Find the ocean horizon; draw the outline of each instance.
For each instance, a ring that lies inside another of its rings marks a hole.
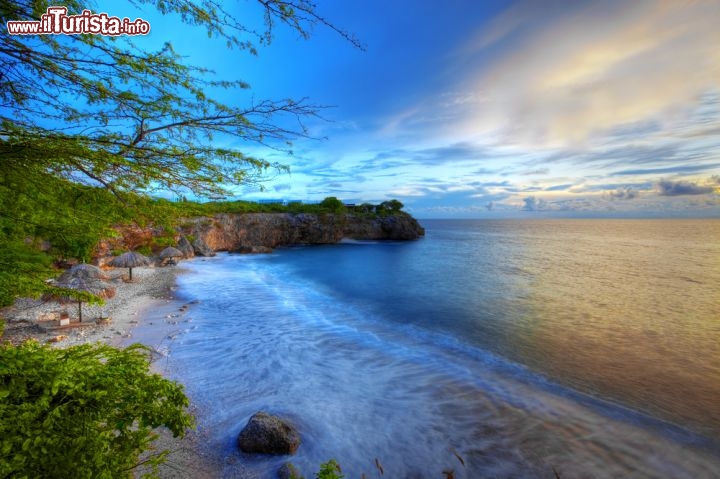
[[[293,461],[307,477],[325,460],[336,458],[347,477],[377,474],[376,458],[388,477],[440,477],[451,468],[456,478],[500,477],[712,477],[720,467],[720,244],[720,220],[516,219],[507,220],[421,220],[427,236],[412,242],[344,241],[337,245],[287,247],[268,255],[221,255],[183,263],[188,272],[178,276],[177,301],[196,301],[180,324],[158,321],[139,327],[135,336],[166,352],[163,367],[184,385],[200,412],[199,419],[209,453],[225,463],[225,477],[270,477],[287,458],[255,458],[238,453],[235,438],[249,417],[260,409],[284,415],[297,425],[304,441]],[[152,328],[172,329],[172,341]]]

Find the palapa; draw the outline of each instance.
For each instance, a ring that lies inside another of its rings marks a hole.
[[[89,293],[102,298],[112,298],[115,294],[115,289],[101,280],[101,279],[84,276],[85,271],[76,272],[77,275],[73,275],[68,271],[55,281],[55,285],[62,288],[85,292]],[[82,300],[74,298],[78,301],[79,322],[82,322]],[[70,298],[70,296],[60,296],[60,300]]]
[[[85,263],[81,263],[73,266],[59,277],[57,281],[65,281],[75,277],[80,277],[103,280],[109,279],[108,275],[103,270],[96,266]]]
[[[132,280],[132,268],[151,264],[151,260],[138,252],[130,251],[123,254],[111,260],[109,264],[116,267],[129,268],[129,279]]]
[[[161,251],[159,255],[160,259],[175,258],[180,258],[184,257],[184,253],[175,247],[169,246]]]
[[[163,266],[169,265],[173,265],[177,264],[177,260],[184,257],[184,253],[178,249],[170,246],[166,248],[160,252],[159,257]]]

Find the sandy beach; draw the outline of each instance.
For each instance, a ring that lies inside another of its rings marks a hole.
[[[29,339],[51,344],[55,347],[63,348],[81,344],[100,342],[120,346],[132,343],[132,329],[142,322],[147,314],[171,303],[176,275],[182,273],[182,266],[172,267],[145,267],[133,269],[133,282],[127,282],[127,269],[114,269],[107,272],[109,278],[108,282],[115,290],[114,297],[106,300],[104,306],[83,304],[83,325],[78,325],[78,306],[76,302],[62,304],[56,301],[20,299],[12,306],[0,311],[0,315],[6,322],[4,334],[0,340],[17,344]],[[198,431],[191,431],[182,439],[174,438],[167,430],[159,429],[155,447],[159,452],[166,449],[171,451],[166,462],[160,469],[160,478],[208,478],[222,476],[222,466],[211,463],[198,446],[200,439]],[[70,314],[71,326],[58,327],[53,320],[42,319],[63,312]],[[141,476],[144,469],[138,468],[136,475]],[[161,368],[154,367],[155,372],[162,372]]]
[[[133,282],[123,281],[127,276],[127,269],[114,269],[106,272],[110,278],[107,282],[115,291],[115,297],[106,300],[104,305],[82,304],[83,320],[82,325],[78,323],[78,302],[62,303],[50,300],[19,299],[13,306],[3,309],[0,314],[6,321],[5,333],[2,339],[16,343],[33,338],[40,342],[52,342],[58,347],[66,347],[79,344],[101,342],[115,345],[119,344],[123,337],[129,337],[131,329],[141,320],[144,311],[163,304],[170,300],[176,274],[181,271],[181,267],[145,267],[133,269]],[[68,312],[71,324],[66,327],[58,327],[51,319],[43,319],[64,312]]]

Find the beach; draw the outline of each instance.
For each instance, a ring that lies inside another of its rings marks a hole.
[[[42,343],[51,342],[58,347],[67,347],[80,344],[100,342],[117,345],[125,338],[130,337],[132,328],[141,320],[143,312],[167,303],[171,298],[172,289],[176,274],[182,269],[175,267],[144,267],[133,269],[133,282],[128,282],[123,279],[127,276],[127,269],[115,269],[105,272],[109,277],[107,284],[116,290],[114,297],[106,300],[104,305],[82,304],[83,324],[77,324],[78,308],[77,302],[69,302],[62,304],[58,301],[26,298],[18,299],[13,306],[4,309],[0,314],[6,321],[5,332],[2,339],[15,343],[30,339],[34,339]],[[41,319],[62,312],[69,313],[71,323],[69,327],[56,327],[52,320]]]
[[[17,300],[13,306],[3,309],[0,315],[6,322],[4,334],[0,340],[17,344],[30,339],[62,348],[83,344],[104,343],[120,347],[133,343],[133,328],[152,312],[171,306],[176,275],[182,272],[182,266],[174,267],[151,267],[133,268],[133,282],[126,282],[127,269],[114,269],[106,272],[109,277],[107,281],[115,290],[114,297],[106,300],[104,305],[83,305],[83,327],[77,324],[78,307],[76,302],[62,304],[56,301],[38,300],[25,298]],[[171,450],[165,464],[160,467],[160,478],[204,478],[217,477],[216,471],[221,470],[203,454],[198,446],[201,437],[197,431],[192,430],[183,438],[173,438],[168,430],[158,429],[159,438],[153,443],[156,451]],[[52,327],[53,321],[38,319],[66,311],[70,314],[71,323],[70,327]],[[157,360],[163,357],[162,353],[153,354],[153,371],[162,373],[161,368],[157,367]],[[143,470],[140,466],[136,473],[138,477],[142,475]]]

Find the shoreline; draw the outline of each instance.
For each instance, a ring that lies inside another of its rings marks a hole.
[[[68,347],[81,344],[100,342],[116,346],[124,339],[130,338],[132,329],[141,321],[148,310],[165,304],[172,299],[176,275],[182,272],[182,267],[143,267],[133,269],[134,282],[126,282],[122,279],[127,273],[126,269],[114,269],[105,273],[111,278],[106,282],[115,289],[115,297],[105,300],[105,305],[92,305],[82,303],[83,325],[77,323],[78,307],[76,302],[61,303],[53,300],[48,300],[23,298],[16,300],[15,304],[0,311],[0,315],[5,321],[5,332],[0,340],[17,344],[28,339],[34,339],[42,343],[52,343],[56,347]],[[69,312],[71,322],[69,326],[54,327],[52,321],[40,319],[46,314]],[[99,318],[110,318],[99,322]]]
[[[77,326],[77,302],[62,304],[56,301],[37,300],[26,298],[18,299],[14,305],[1,310],[0,315],[5,321],[5,330],[0,342],[21,343],[31,338],[43,344],[48,343],[57,348],[66,348],[82,344],[103,343],[118,347],[124,347],[136,342],[132,331],[138,326],[152,319],[153,313],[165,309],[175,301],[176,276],[184,272],[182,265],[170,267],[142,267],[133,269],[133,282],[122,281],[127,274],[127,269],[118,268],[105,272],[111,277],[107,282],[116,289],[116,295],[101,306],[83,303],[82,309],[85,326]],[[167,461],[159,467],[159,477],[168,479],[193,478],[213,478],[222,473],[223,465],[215,463],[204,454],[201,446],[202,434],[199,428],[188,430],[184,438],[174,438],[167,429],[161,428],[155,431],[159,436],[152,444],[152,449],[144,454],[141,458],[154,451],[170,450]],[[71,318],[71,326],[52,328],[41,325],[50,321],[39,321],[40,316],[67,310]],[[151,367],[152,372],[168,377],[157,363],[163,356],[153,355]],[[149,471],[139,466],[133,474],[137,477]],[[191,403],[189,410],[199,421],[197,408]],[[97,324],[97,318],[110,318],[110,322]]]

